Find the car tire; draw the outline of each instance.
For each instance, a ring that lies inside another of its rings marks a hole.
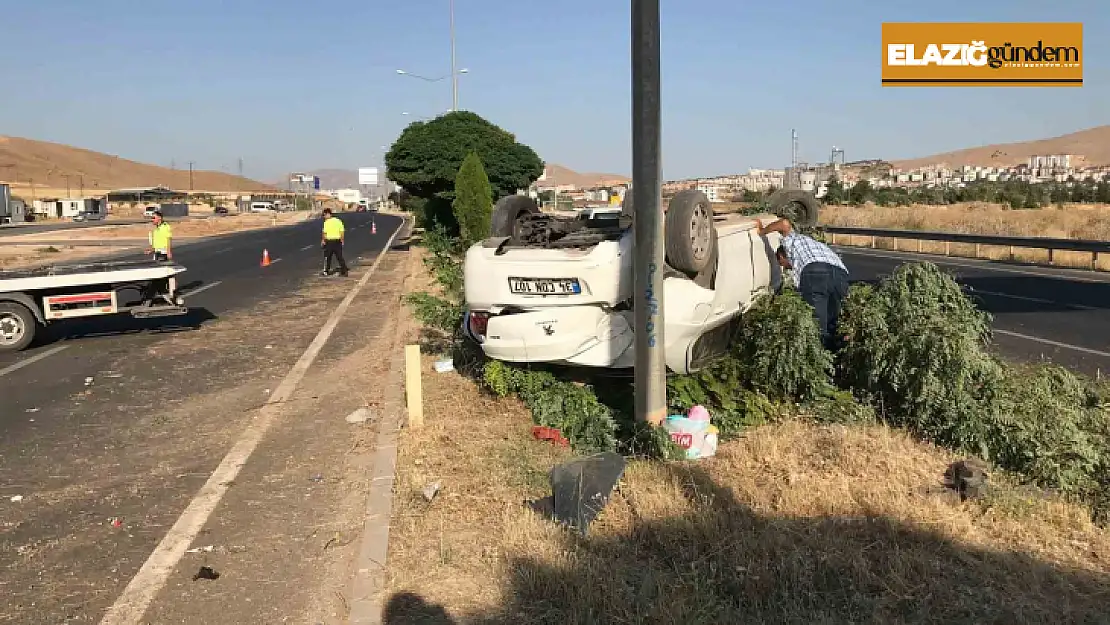
[[[518,195],[510,195],[502,198],[495,204],[492,215],[491,224],[491,236],[498,237],[512,237],[518,234],[518,221],[525,215],[538,214],[540,211],[535,201],[530,197]]]
[[[689,189],[678,192],[669,202],[664,221],[664,244],[667,263],[675,269],[690,275],[697,275],[707,267],[715,255],[717,242],[713,210],[705,193],[696,190]]]
[[[817,225],[820,209],[820,203],[811,193],[801,190],[779,190],[772,194],[768,200],[769,210],[778,217],[790,220],[793,225],[800,227],[811,227]]]
[[[37,329],[37,320],[32,312],[24,305],[13,302],[0,302],[0,353],[7,352],[16,352],[22,350],[31,344],[35,337]]]

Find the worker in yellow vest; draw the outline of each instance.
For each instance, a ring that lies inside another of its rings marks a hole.
[[[153,254],[155,261],[165,261],[172,260],[172,231],[170,225],[166,223],[162,214],[160,211],[154,211],[152,218],[153,227],[148,237],[149,245],[146,253]]]
[[[331,274],[331,264],[333,255],[337,258],[339,267],[339,274],[347,277],[348,269],[343,254],[343,248],[345,228],[343,222],[333,215],[330,209],[326,208],[321,212],[324,219],[322,231],[322,246],[325,256],[325,268],[322,275],[327,276]]]

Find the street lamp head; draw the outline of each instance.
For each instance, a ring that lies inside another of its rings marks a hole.
[[[396,73],[400,75],[403,75],[407,73],[405,70],[401,69],[396,69]]]
[[[458,73],[463,74],[465,74],[469,72],[469,69],[467,68],[463,68],[459,70],[458,69]]]

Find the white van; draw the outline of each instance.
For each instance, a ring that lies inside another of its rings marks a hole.
[[[274,204],[271,202],[252,202],[250,206],[251,212],[262,213],[270,212],[274,212],[275,210]]]

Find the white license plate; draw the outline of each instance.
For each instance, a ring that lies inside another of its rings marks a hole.
[[[574,295],[582,293],[578,279],[511,278],[509,284],[511,293],[527,295]]]

